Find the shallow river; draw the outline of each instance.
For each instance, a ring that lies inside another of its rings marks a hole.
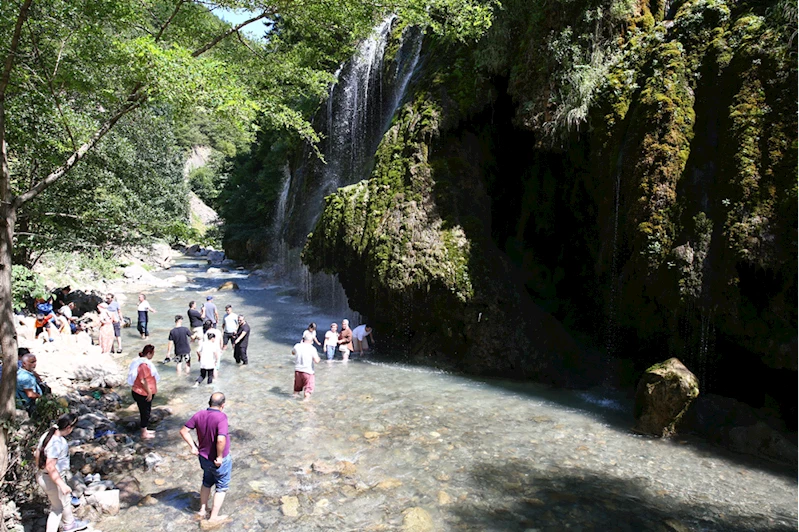
[[[136,472],[151,505],[134,506],[95,525],[105,531],[154,530],[177,531],[196,529],[201,472],[177,431],[193,412],[206,407],[211,390],[225,392],[230,423],[234,478],[222,511],[233,519],[225,530],[398,530],[427,522],[429,530],[797,530],[797,485],[795,472],[746,460],[690,440],[663,441],[631,435],[625,404],[596,393],[563,392],[536,385],[472,379],[431,370],[372,361],[323,362],[316,367],[316,392],[308,403],[291,398],[294,365],[289,351],[309,322],[315,320],[323,334],[332,320],[340,321],[297,299],[287,287],[269,286],[243,272],[207,273],[203,268],[173,268],[168,274],[186,273],[192,281],[184,288],[150,292],[148,298],[158,313],[151,316],[151,340],[157,347],[155,359],[162,376],[155,405],[169,405],[175,413],[160,423],[153,447],[165,460],[156,472]],[[247,316],[252,329],[248,367],[236,367],[230,350],[225,351],[219,378],[212,386],[191,387],[193,377],[175,377],[174,364],[161,365],[173,314],[186,312],[188,300],[204,301],[207,293],[226,279],[239,283],[241,291],[213,293],[221,313],[226,303]],[[127,349],[144,345],[133,329],[124,329]],[[135,317],[131,296],[124,313]]]

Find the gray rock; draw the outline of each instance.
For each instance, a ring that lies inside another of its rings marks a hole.
[[[74,428],[70,436],[70,440],[77,441],[86,441],[94,439],[94,428]]]
[[[163,462],[163,459],[158,453],[152,452],[146,455],[145,460],[145,464],[147,471],[152,470],[156,467]]]

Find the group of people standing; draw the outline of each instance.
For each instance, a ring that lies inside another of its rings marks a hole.
[[[303,336],[303,340],[307,336],[311,337],[311,340],[322,347],[328,361],[332,361],[335,357],[336,350],[340,352],[343,361],[347,361],[353,352],[359,356],[363,356],[364,352],[369,350],[369,342],[374,347],[374,341],[373,328],[368,324],[363,324],[358,326],[354,329],[350,329],[349,324],[349,320],[343,318],[340,332],[336,323],[331,323],[330,328],[325,334],[324,339],[324,343],[320,345],[316,335],[316,323],[311,323]]]
[[[250,328],[244,315],[235,315],[231,305],[227,305],[222,320],[222,331],[217,327],[220,322],[219,312],[213,301],[213,296],[209,295],[201,309],[197,309],[195,301],[190,301],[187,313],[190,327],[184,327],[182,315],[175,315],[175,325],[169,333],[165,363],[169,363],[172,356],[176,363],[176,370],[179,375],[184,371],[189,375],[191,364],[191,342],[198,342],[197,356],[200,369],[200,375],[195,385],[206,379],[208,384],[212,384],[214,377],[218,375],[222,351],[227,349],[228,343],[232,344],[236,364],[248,365],[247,349],[249,342]]]
[[[250,335],[250,328],[244,316],[235,314],[231,305],[227,305],[221,318],[212,296],[207,296],[205,304],[199,309],[194,301],[190,301],[187,313],[189,327],[183,326],[183,316],[176,314],[173,327],[169,332],[165,364],[174,359],[177,373],[190,373],[192,344],[197,341],[197,354],[200,372],[194,386],[205,380],[210,385],[218,372],[221,353],[231,343],[236,364],[248,365],[247,349]],[[211,395],[208,408],[195,413],[180,430],[180,435],[198,458],[203,474],[200,496],[200,517],[216,523],[227,519],[219,513],[231,480],[232,460],[224,394],[217,392]],[[37,480],[50,499],[51,509],[46,532],[54,532],[58,530],[72,531],[85,529],[89,523],[73,519],[71,503],[71,490],[65,480],[69,467],[69,453],[64,436],[68,436],[78,419],[74,413],[61,417],[49,432],[40,439],[36,455],[39,468]],[[313,344],[323,346],[327,360],[333,362],[337,350],[341,355],[341,359],[346,362],[353,352],[361,355],[375,342],[372,327],[367,323],[350,330],[348,319],[343,319],[339,330],[338,324],[332,323],[324,338],[324,343],[319,343],[314,322],[304,331],[302,339],[292,350],[295,360],[294,394],[309,399],[315,388],[314,365],[322,360]],[[148,428],[153,400],[156,396],[160,375],[153,361],[155,346],[147,343],[129,367],[127,382],[131,387],[131,394],[139,409],[141,438],[147,440],[154,438],[156,433]],[[101,340],[110,352],[119,329],[113,325],[122,321],[121,312],[112,294],[108,294],[105,302],[98,306],[107,316],[116,313],[118,319],[112,319]],[[156,311],[146,301],[144,294],[139,295],[139,331],[143,339],[149,338],[147,314]],[[121,352],[121,337],[117,346]],[[196,432],[196,441],[190,434]],[[215,492],[211,504],[212,488]]]
[[[321,359],[313,344],[321,345],[325,353],[328,363],[332,363],[335,357],[336,350],[342,353],[342,361],[347,362],[351,353],[355,351],[359,356],[363,356],[364,351],[369,349],[369,343],[374,346],[373,328],[368,324],[361,324],[353,330],[349,326],[349,320],[343,318],[340,332],[337,323],[331,323],[330,330],[325,333],[324,343],[320,343],[317,337],[317,328],[314,322],[310,323],[308,327],[303,333],[301,341],[294,346],[291,353],[295,358],[295,367],[294,392],[295,396],[303,395],[303,400],[309,399],[315,388],[315,378],[314,363],[319,363]]]

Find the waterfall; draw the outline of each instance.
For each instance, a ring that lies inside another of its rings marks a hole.
[[[291,181],[291,171],[287,162],[283,168],[283,179],[281,187],[281,191],[276,204],[272,225],[273,251],[277,254],[274,256],[279,256],[279,249],[282,239],[280,234],[286,221],[288,199]]]
[[[352,183],[364,178],[378,144],[400,104],[419,59],[423,33],[419,28],[411,27],[404,30],[400,47],[387,70],[385,52],[396,16],[392,15],[382,21],[359,46],[353,58],[338,70],[335,83],[331,86],[327,106],[326,156],[327,164],[324,170],[323,192],[326,196],[342,185]]]
[[[300,260],[300,254],[308,233],[312,231],[324,207],[324,197],[334,192],[339,187],[354,183],[368,177],[376,150],[402,101],[419,61],[424,31],[416,27],[405,27],[393,57],[386,57],[386,50],[392,38],[392,29],[397,19],[394,14],[385,18],[358,47],[352,58],[337,70],[326,104],[315,122],[325,135],[320,148],[326,160],[322,165],[308,149],[301,164],[285,178],[273,220],[275,259],[278,273],[287,281],[301,289],[305,300],[350,318],[351,322],[358,323],[361,317],[349,309],[347,297],[336,276],[322,273],[312,275]]]

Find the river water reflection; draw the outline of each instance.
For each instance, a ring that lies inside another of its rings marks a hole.
[[[239,283],[241,291],[213,293],[220,312],[227,303],[246,316],[252,328],[248,367],[236,367],[230,349],[224,353],[220,376],[212,386],[190,387],[195,376],[176,378],[173,365],[158,365],[162,375],[156,405],[169,404],[175,414],[161,422],[153,448],[165,459],[161,470],[136,473],[151,505],[134,506],[96,524],[102,531],[154,530],[177,531],[197,529],[196,512],[201,475],[198,464],[178,435],[179,426],[195,411],[206,406],[211,390],[226,393],[234,461],[232,485],[222,511],[233,518],[226,530],[398,530],[416,523],[420,530],[797,530],[797,487],[795,473],[754,466],[699,445],[637,437],[627,431],[628,418],[615,411],[618,403],[597,401],[595,396],[550,390],[537,385],[475,380],[403,365],[360,361],[317,364],[316,392],[308,403],[291,398],[294,368],[289,351],[311,320],[322,330],[343,316],[327,316],[296,298],[286,287],[269,286],[243,272],[209,273],[202,267],[173,268],[168,274],[185,273],[191,281],[183,288],[149,292],[148,299],[159,312],[151,317],[151,340],[157,347],[155,362],[162,361],[174,313],[185,314],[189,300],[203,302],[210,289],[228,279]],[[131,328],[124,331],[128,348],[144,345]]]

